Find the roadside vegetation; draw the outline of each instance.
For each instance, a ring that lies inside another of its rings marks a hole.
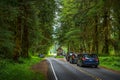
[[[34,55],[43,54],[47,54],[49,47],[52,45],[53,41],[52,37],[53,31],[54,16],[55,14],[56,5],[54,0],[40,0],[42,1],[36,0],[0,0],[0,43],[0,80],[44,80],[42,74],[38,73],[34,73],[34,72],[30,70],[30,66],[35,63],[39,61],[39,59],[37,58],[28,58]]]
[[[54,58],[64,58],[64,56],[57,56]]]
[[[31,57],[33,58],[25,59],[21,58],[19,61],[19,63],[15,63],[14,61],[6,59],[0,59],[0,80],[45,80],[44,77],[44,75],[40,73],[36,72],[38,73],[33,72],[31,68],[32,65],[37,64],[35,63],[42,61],[40,60],[44,60],[41,58],[35,57]]]
[[[120,57],[118,56],[119,57],[113,56],[104,56],[103,58],[103,56],[99,58],[100,60],[100,66],[110,69],[117,71],[119,71],[120,73]]]

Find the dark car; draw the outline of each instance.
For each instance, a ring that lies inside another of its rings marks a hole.
[[[72,56],[73,52],[71,52],[66,55],[66,60],[69,61],[71,56]]]
[[[69,62],[73,64],[76,64],[77,62],[77,54],[73,53],[69,56]]]
[[[95,54],[90,54],[84,53],[86,54],[80,54],[76,57],[78,57],[77,64],[79,66],[89,66],[96,67],[97,68],[99,64],[99,60],[97,55]]]

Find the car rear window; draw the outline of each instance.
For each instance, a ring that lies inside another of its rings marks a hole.
[[[91,54],[91,57],[95,58],[99,57],[95,54]]]
[[[91,58],[91,56],[87,54],[83,56],[86,58]]]
[[[87,54],[83,56],[86,58],[97,58],[97,55],[93,54]]]

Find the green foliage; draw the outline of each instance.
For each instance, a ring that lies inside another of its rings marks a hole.
[[[16,8],[14,4],[17,2],[14,2],[12,3],[13,0],[9,1],[10,0],[3,0],[5,1],[0,1],[0,25],[1,23],[0,30],[0,56],[10,58],[13,52],[14,47],[14,43],[13,39],[14,39],[13,35],[13,31],[11,30],[13,30],[16,19],[15,19],[18,13],[18,9]],[[5,55],[6,53],[6,57]]]
[[[45,0],[41,1],[35,0],[29,0],[25,1],[17,0],[16,1],[12,0],[3,0],[5,1],[0,1],[0,25],[1,23],[0,30],[0,56],[2,56],[8,58],[8,57],[10,58],[14,57],[16,60],[21,56],[27,57],[29,56],[28,52],[30,51],[36,53],[43,52],[41,53],[47,54],[47,49],[48,51],[49,45],[50,47],[53,41],[52,37],[53,31],[54,16],[55,15],[56,5],[55,0]]]
[[[31,33],[30,38],[30,42],[32,46],[30,48],[31,51],[39,53],[47,54],[47,50],[48,50],[52,43],[53,38],[52,40],[53,26],[52,28],[54,21],[53,22],[55,13],[56,5],[54,0],[50,0],[50,1],[45,0],[43,1],[35,2],[35,6],[34,4],[32,7],[34,11],[31,12],[35,12],[31,15],[33,16],[32,22],[33,20],[32,25],[32,29],[30,31],[30,35]]]
[[[118,55],[120,47],[119,48],[120,31],[119,24],[120,20],[120,16],[118,15],[120,12],[119,8],[118,7],[120,6],[118,0],[115,0],[113,4],[113,0],[109,1],[110,0],[97,0],[93,1],[89,0],[85,1],[86,0],[61,0],[61,4],[62,8],[60,8],[60,19],[61,27],[58,27],[57,32],[57,37],[60,45],[68,47],[68,48],[73,50],[79,52],[78,50],[83,49],[86,51],[93,52],[100,54],[102,54],[102,53],[110,55],[110,54],[114,55]],[[77,49],[78,48],[80,49]]]
[[[100,66],[103,66],[108,68],[111,69],[118,71],[120,71],[120,62],[119,64],[120,60],[120,57],[112,56],[108,56],[110,57],[100,57]]]
[[[1,59],[0,62],[0,70],[1,68],[0,72],[1,76],[0,74],[0,80],[17,80],[15,79],[20,80],[34,80],[32,79],[37,80],[45,80],[44,77],[44,75],[40,73],[36,73],[31,70],[30,67],[31,66],[36,63],[40,61],[42,59],[34,57],[30,59],[20,59],[24,61],[24,63],[19,63],[21,64],[12,62],[9,60],[5,60]]]
[[[64,56],[57,56],[54,58],[64,58]]]

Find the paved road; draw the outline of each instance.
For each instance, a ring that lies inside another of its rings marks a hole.
[[[68,63],[69,62],[64,62],[54,58],[49,58],[47,59],[49,63],[49,69],[51,69],[49,73],[52,73],[54,77],[55,78],[49,80],[120,80],[120,74],[101,68],[97,68],[85,67],[78,67],[77,65]]]

